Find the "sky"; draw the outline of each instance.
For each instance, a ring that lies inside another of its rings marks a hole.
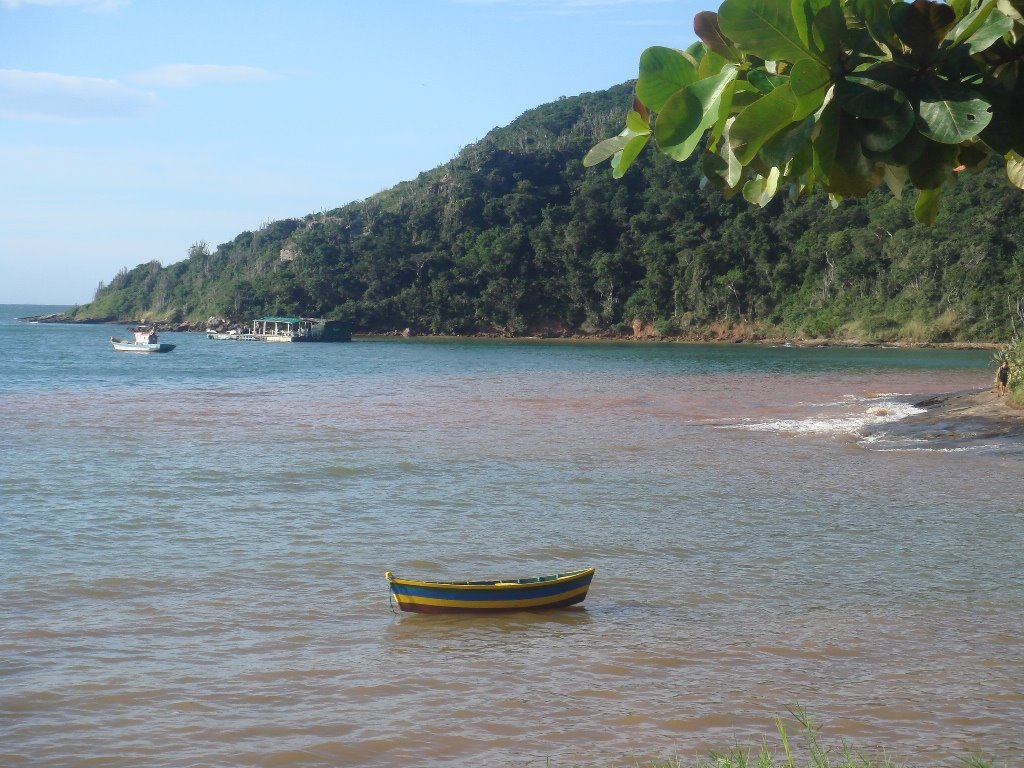
[[[563,97],[607,88],[635,77],[641,52],[650,45],[684,48],[695,39],[691,21],[698,10],[718,7],[695,0],[334,0],[0,0],[0,304],[74,304],[91,302],[99,283],[109,283],[119,270],[156,260],[165,266],[185,258],[191,245],[204,242],[212,249],[269,222],[331,209],[365,198],[449,161],[462,149],[530,109]]]

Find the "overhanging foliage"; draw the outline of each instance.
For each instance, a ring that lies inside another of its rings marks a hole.
[[[623,132],[594,146],[583,160],[588,167],[610,159],[614,177],[621,178],[653,136],[659,150],[676,160],[686,160],[702,145],[704,177],[729,195],[741,192],[747,201],[764,206],[784,189],[797,198],[819,187],[836,202],[846,197],[861,197],[884,184],[898,197],[908,182],[919,191],[914,216],[930,226],[937,215],[941,191],[957,171],[984,169],[992,156],[1002,157],[1009,182],[1024,187],[1024,0],[953,0],[950,4],[921,0],[908,3],[889,0],[726,0],[717,12],[698,13],[693,26],[700,41],[683,51],[654,46],[642,53],[634,101]]]

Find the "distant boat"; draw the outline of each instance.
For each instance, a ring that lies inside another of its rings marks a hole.
[[[233,330],[226,332],[209,331],[207,335],[209,339],[273,342],[340,342],[351,341],[351,331],[347,322],[317,318],[287,317],[271,316],[255,319],[250,327],[241,331]]]
[[[110,341],[115,351],[130,352],[169,352],[175,348],[174,344],[159,342],[157,333],[156,326],[139,326],[128,329],[133,333],[134,341],[128,341],[110,337]]]
[[[459,613],[533,610],[565,607],[584,601],[596,569],[589,567],[553,575],[505,580],[448,582],[416,580],[396,577],[389,571],[385,573],[392,594],[402,611],[424,613]]]
[[[240,334],[238,330],[233,329],[226,332],[207,332],[208,339],[227,340],[236,340],[240,338]]]

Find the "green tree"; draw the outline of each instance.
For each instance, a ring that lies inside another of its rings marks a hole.
[[[725,0],[718,11],[697,14],[693,27],[700,40],[684,51],[652,46],[641,55],[633,105],[622,133],[593,147],[583,161],[588,166],[610,159],[614,177],[621,178],[653,136],[659,150],[677,161],[687,160],[703,143],[702,167],[706,178],[729,195],[740,192],[747,201],[765,206],[784,188],[797,198],[819,187],[836,203],[846,197],[861,197],[884,184],[898,197],[908,182],[918,190],[915,218],[929,225],[936,219],[941,191],[958,171],[983,169],[993,156],[1001,157],[1010,183],[1024,187],[1024,0],[913,0]]]

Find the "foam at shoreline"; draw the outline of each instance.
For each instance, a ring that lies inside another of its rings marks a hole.
[[[915,414],[924,413],[923,409],[903,399],[910,396],[893,393],[886,393],[868,398],[850,396],[840,403],[831,403],[817,406],[816,410],[844,408],[843,412],[819,413],[792,419],[779,419],[766,421],[756,420],[730,425],[731,428],[786,434],[834,435],[859,435],[866,427],[880,425],[901,420]]]

